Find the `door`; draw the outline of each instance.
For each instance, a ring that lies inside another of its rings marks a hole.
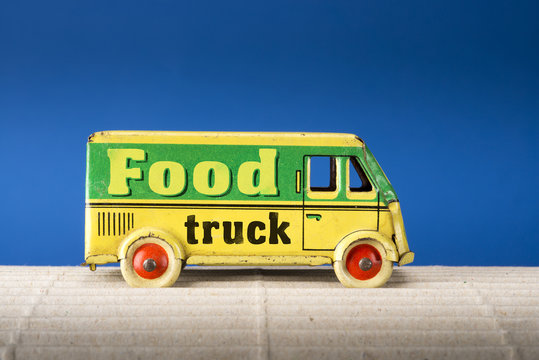
[[[377,191],[370,181],[358,159],[354,156],[325,156],[314,155],[304,157],[303,226],[303,250],[333,250],[339,241],[348,234],[357,230],[377,230],[378,226],[379,196]]]

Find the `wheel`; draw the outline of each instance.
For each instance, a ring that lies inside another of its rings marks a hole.
[[[181,260],[175,258],[173,248],[165,241],[161,239],[152,237],[144,237],[134,242],[130,245],[124,258],[120,262],[121,271],[124,278],[131,287],[170,287],[175,283],[180,273],[182,267]]]
[[[344,253],[343,258],[339,259],[334,262],[334,269],[337,277],[342,284],[347,287],[366,288],[379,287],[385,284],[392,274],[393,266],[393,262],[386,259],[386,253],[382,244],[377,241],[370,239],[366,239],[354,242],[348,246]]]

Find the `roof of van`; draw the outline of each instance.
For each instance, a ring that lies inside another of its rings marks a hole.
[[[201,144],[224,145],[232,144],[237,145],[274,145],[319,146],[363,146],[364,142],[358,137],[352,134],[332,133],[303,133],[281,132],[192,132],[170,131],[104,131],[91,134],[87,142],[94,143],[146,143],[169,144]]]

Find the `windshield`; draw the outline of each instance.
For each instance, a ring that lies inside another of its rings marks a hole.
[[[364,160],[381,193],[381,194],[387,203],[390,203],[398,200],[397,196],[394,189],[383,171],[375,158],[364,143]]]

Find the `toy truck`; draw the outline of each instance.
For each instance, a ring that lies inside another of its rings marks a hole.
[[[88,139],[85,220],[85,264],[95,271],[96,265],[119,262],[123,278],[132,287],[167,287],[175,284],[184,265],[317,265],[332,264],[337,277],[345,287],[380,287],[391,277],[394,262],[400,265],[411,263],[415,257],[408,245],[398,199],[392,186],[372,154],[361,139],[351,134],[315,133],[163,132],[157,131],[106,131],[92,134]]]

